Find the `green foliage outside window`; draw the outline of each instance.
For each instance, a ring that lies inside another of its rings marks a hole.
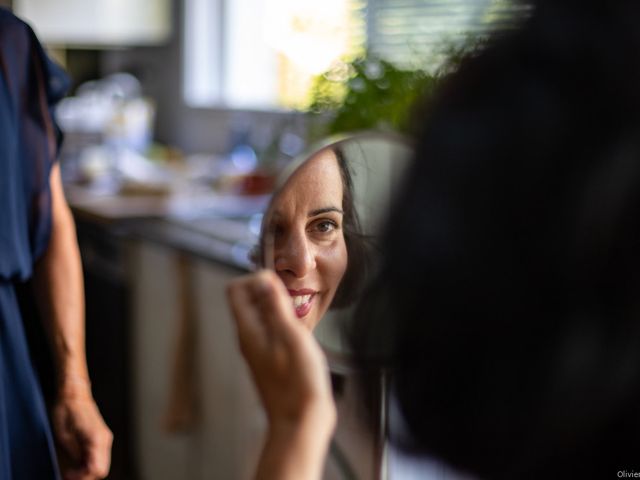
[[[439,53],[439,67],[430,72],[423,69],[400,68],[389,62],[369,53],[352,61],[339,63],[323,74],[315,78],[311,91],[312,101],[308,111],[317,114],[329,115],[329,122],[313,127],[309,137],[316,139],[328,135],[368,129],[389,130],[402,133],[410,132],[411,113],[417,100],[431,96],[443,78],[458,67],[463,58],[476,53],[483,47],[485,37],[469,35],[462,44],[445,44]]]
[[[315,79],[312,91],[312,102],[309,110],[314,113],[329,113],[331,118],[326,128],[325,134],[332,134],[367,129],[382,129],[404,132],[408,129],[409,112],[417,99],[423,95],[429,94],[436,84],[438,77],[421,70],[408,70],[398,68],[389,62],[372,56],[366,56],[347,63],[342,63]]]

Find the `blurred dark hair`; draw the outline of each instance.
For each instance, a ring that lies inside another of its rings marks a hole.
[[[494,38],[484,51],[466,60],[443,84],[428,113],[419,118],[415,158],[401,194],[397,199],[383,236],[381,273],[360,301],[350,340],[362,369],[389,368],[393,379],[393,392],[410,434],[400,445],[416,453],[433,455],[486,479],[585,477],[612,478],[621,470],[640,467],[640,153],[640,1],[624,0],[611,2],[542,1],[521,29]]]

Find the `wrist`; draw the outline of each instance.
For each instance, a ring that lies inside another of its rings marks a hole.
[[[271,419],[269,425],[269,437],[285,440],[287,439],[300,444],[308,443],[308,441],[319,442],[328,442],[334,432],[337,418],[335,406],[332,402],[328,402],[319,404],[306,408],[302,415],[296,417],[275,419]]]
[[[67,399],[74,398],[92,398],[91,387],[91,383],[87,375],[79,374],[66,374],[58,378],[58,398],[63,398]]]

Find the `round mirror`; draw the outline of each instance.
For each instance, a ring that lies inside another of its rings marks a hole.
[[[349,357],[341,331],[369,278],[376,267],[377,245],[380,227],[385,219],[392,199],[399,185],[411,153],[410,145],[405,138],[397,135],[367,132],[323,142],[293,161],[278,179],[277,187],[263,217],[258,260],[264,267],[275,270],[288,289],[297,317],[314,333],[333,364]]]

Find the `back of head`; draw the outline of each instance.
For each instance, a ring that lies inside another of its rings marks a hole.
[[[386,230],[382,273],[361,309],[354,348],[362,354],[392,338],[388,354],[394,380],[394,393],[411,434],[404,447],[437,456],[485,478],[559,478],[566,475],[614,476],[638,459],[636,434],[640,429],[640,27],[640,3],[633,0],[595,3],[568,1],[541,1],[521,30],[499,37],[447,79],[417,129],[415,162]]]

